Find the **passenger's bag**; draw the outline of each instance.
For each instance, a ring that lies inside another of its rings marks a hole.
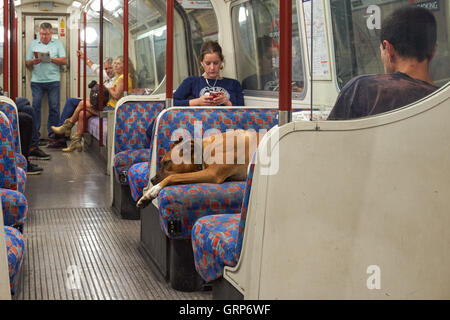
[[[90,94],[90,102],[91,106],[93,109],[98,111],[100,109],[99,106],[99,84],[94,80],[89,83],[88,87],[91,89]],[[109,91],[105,88],[103,90],[103,107],[105,107],[110,97]]]

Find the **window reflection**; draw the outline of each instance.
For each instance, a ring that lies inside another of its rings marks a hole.
[[[279,90],[279,14],[278,1],[274,0],[265,0],[257,2],[248,2],[232,7],[232,13],[233,29],[235,37],[235,50],[236,54],[237,72],[238,78],[241,82],[244,90],[256,90],[267,94]],[[294,0],[293,4],[292,29],[293,33],[292,46],[292,76],[293,92],[299,93],[303,91],[304,83],[304,76],[296,7]]]
[[[136,61],[137,82],[139,90],[135,90],[136,93],[147,93],[152,92],[162,84],[165,76],[166,42],[165,9],[165,1],[134,0],[129,2],[130,22],[130,41],[135,43],[129,46],[135,48],[129,52]],[[175,70],[174,75],[179,75],[174,80],[174,86],[179,85],[178,78],[183,79],[191,73],[199,75],[200,71],[197,59],[202,43],[207,39],[218,39],[218,30],[217,19],[210,3],[202,2],[193,6],[190,1],[185,2],[181,1],[175,12],[175,47],[174,64]],[[181,30],[180,25],[190,30]]]
[[[370,24],[368,20],[371,15],[367,12],[369,5],[374,4],[380,8],[381,15],[381,19],[401,7],[415,5],[423,5],[424,1],[416,1],[412,3],[410,0],[378,1],[362,1],[331,0],[331,10],[338,86],[342,89],[345,84],[351,79],[356,76],[364,74],[380,74],[385,72],[381,61],[379,48],[380,42],[379,38],[380,34],[377,28],[369,28]],[[448,13],[450,9],[450,2],[446,1],[440,1],[438,6],[433,6],[432,11],[438,23],[438,37],[437,42],[438,50],[430,65],[432,79],[436,85],[441,86],[450,80],[450,63],[448,31],[450,22],[449,23]]]

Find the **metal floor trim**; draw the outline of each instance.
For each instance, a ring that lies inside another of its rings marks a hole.
[[[140,221],[124,220],[119,218],[108,208],[68,208],[56,209],[30,209],[25,227],[24,234],[26,248],[19,283],[19,287],[14,299],[19,300],[137,300],[182,299],[211,299],[211,292],[180,292],[173,289],[164,281],[159,280],[153,273],[139,250],[140,232]]]

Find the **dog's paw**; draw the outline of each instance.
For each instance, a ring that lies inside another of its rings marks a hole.
[[[162,188],[158,184],[154,186],[143,195],[139,200],[136,205],[139,208],[145,208],[151,201],[157,197]]]
[[[151,201],[151,199],[149,198],[141,197],[138,202],[137,201],[136,207],[141,208],[141,209],[146,207]]]
[[[157,198],[157,197],[159,194],[162,188],[161,188],[159,184],[155,185],[149,190],[150,197],[153,199]]]

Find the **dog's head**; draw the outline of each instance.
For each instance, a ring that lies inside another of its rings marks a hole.
[[[183,137],[180,137],[173,145],[169,151],[165,154],[161,160],[160,167],[155,176],[150,179],[151,183],[155,185],[159,183],[167,177],[174,174],[179,173],[195,172],[196,171],[201,170],[201,164],[196,164],[194,160],[194,151],[195,143],[193,139],[183,140]]]

